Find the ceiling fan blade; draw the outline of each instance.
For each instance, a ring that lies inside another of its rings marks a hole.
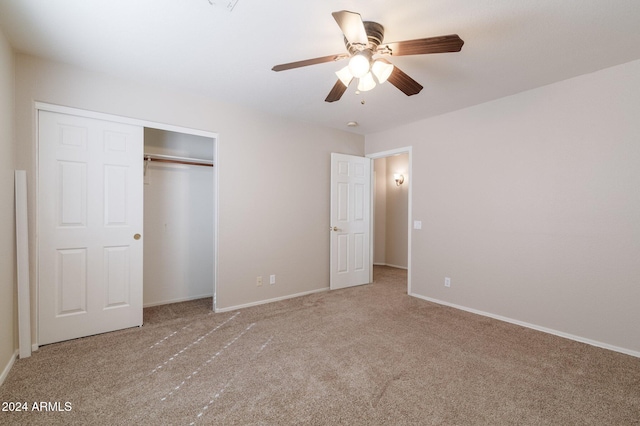
[[[338,79],[325,100],[325,102],[332,102],[340,100],[340,99],[345,92],[347,88],[348,87],[344,85],[340,79]]]
[[[332,55],[321,57],[305,60],[283,64],[277,65],[272,68],[273,71],[281,71],[312,65],[336,61],[349,57],[349,54],[335,54],[337,55]]]
[[[463,46],[464,42],[457,34],[448,35],[397,42],[383,44],[378,49],[388,47],[392,56],[400,56],[452,52],[459,52]]]
[[[395,65],[391,74],[387,80],[389,82],[400,90],[408,96],[411,96],[419,93],[424,87],[414,80],[405,73],[398,68]]]
[[[357,44],[368,45],[368,39],[362,19],[360,14],[344,10],[343,11],[333,12],[332,15],[342,31],[346,39],[352,44]]]

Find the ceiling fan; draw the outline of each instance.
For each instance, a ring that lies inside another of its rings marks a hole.
[[[383,43],[384,33],[384,27],[379,23],[368,21],[362,21],[360,14],[344,10],[331,13],[344,35],[344,41],[348,53],[337,54],[273,66],[272,71],[281,71],[349,58],[349,64],[337,73],[338,79],[325,100],[327,102],[338,101],[342,96],[353,79],[358,79],[358,91],[364,91],[371,90],[376,84],[376,80],[380,83],[388,81],[408,96],[414,95],[420,92],[423,87],[417,82],[383,57],[388,56],[400,56],[452,52],[460,52],[464,42],[457,34],[388,43]]]

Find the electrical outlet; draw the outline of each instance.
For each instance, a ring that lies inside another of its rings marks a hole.
[[[270,281],[269,281],[272,285],[276,283],[276,275],[270,275]]]
[[[256,280],[256,285],[258,286],[262,286],[263,282],[263,280],[262,276],[258,276]]]
[[[450,287],[451,285],[451,279],[449,277],[445,277],[445,281],[444,283],[445,287]]]

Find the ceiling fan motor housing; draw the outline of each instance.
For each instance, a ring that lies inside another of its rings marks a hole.
[[[368,21],[363,22],[368,41],[368,45],[364,46],[359,44],[351,44],[345,37],[344,41],[348,52],[353,55],[361,51],[366,49],[370,49],[374,53],[379,45],[381,44],[384,38],[384,27],[380,24],[376,22]]]

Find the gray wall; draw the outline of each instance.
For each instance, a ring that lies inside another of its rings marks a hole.
[[[16,292],[15,213],[14,187],[15,151],[14,122],[14,65],[13,52],[0,28],[0,254],[0,375],[6,373],[5,368],[13,358],[14,352],[17,347],[17,323]]]
[[[386,158],[380,158],[373,161],[374,173],[375,178],[374,185],[374,233],[373,237],[374,249],[374,256],[373,263],[377,265],[386,265],[386,192],[387,188],[386,163]]]
[[[458,111],[365,137],[367,154],[412,145],[412,219],[422,221],[422,230],[412,230],[412,291],[417,295],[632,353],[640,357],[640,284],[640,142],[640,60]],[[451,288],[444,288],[444,276],[451,278]]]

